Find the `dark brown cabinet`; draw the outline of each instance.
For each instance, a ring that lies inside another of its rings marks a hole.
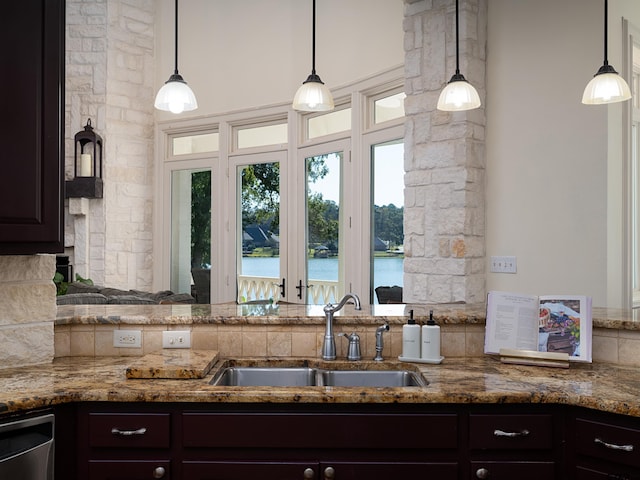
[[[0,158],[0,254],[56,253],[63,251],[64,110],[65,0],[22,0],[3,4],[0,38],[3,74],[0,78],[1,104],[5,118],[0,134],[1,149]]]
[[[102,461],[90,461],[88,467],[88,476],[84,478],[91,480],[139,480],[156,479],[171,480],[170,460],[158,460]]]
[[[571,438],[576,456],[575,479],[580,480],[613,479],[622,480],[640,480],[640,421],[615,415],[609,415],[587,412],[579,412],[573,419],[574,423],[572,428],[573,434]]]
[[[560,454],[562,429],[561,422],[556,420],[553,413],[521,414],[482,414],[470,413],[469,418],[470,479],[510,479],[517,478],[523,480],[563,478],[557,465]]]
[[[77,405],[75,434],[74,467],[68,472],[57,470],[65,479],[130,480],[162,478],[198,480],[242,480],[250,478],[285,480],[368,480],[430,478],[445,480],[499,479],[592,480],[603,479],[640,480],[640,419],[560,405],[520,405],[317,404],[84,403]],[[68,414],[64,423],[72,423]]]
[[[79,478],[91,480],[121,480],[172,479],[172,436],[171,420],[173,416],[171,412],[145,408],[117,411],[94,411],[81,406],[78,422],[78,461],[77,469]]]
[[[317,412],[309,411],[270,412],[186,411],[182,413],[182,478],[209,480],[230,480],[250,478],[254,474],[260,473],[260,478],[284,480],[304,479],[331,480],[335,478],[346,480],[365,479],[369,480],[423,478],[458,479],[458,415],[454,413],[423,413],[407,411],[392,412],[390,407],[373,410],[362,407],[339,408],[335,408]],[[439,432],[435,436],[427,432]]]

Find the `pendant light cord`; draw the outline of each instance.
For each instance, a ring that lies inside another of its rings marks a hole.
[[[175,65],[174,74],[178,76],[178,0],[175,0],[175,40],[174,38],[175,46]]]
[[[458,0],[456,0],[456,14],[455,18],[456,26],[456,72],[455,70],[456,75],[460,75],[459,64],[459,14],[458,10],[459,6],[458,4]]]
[[[316,75],[315,62],[316,35],[316,0],[313,0],[312,24],[312,75]]]
[[[608,65],[608,0],[605,0],[604,3],[604,65]]]

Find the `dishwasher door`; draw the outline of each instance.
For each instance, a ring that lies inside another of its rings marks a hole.
[[[54,414],[48,414],[41,416],[9,421],[4,423],[0,423],[0,479],[23,480],[53,480]]]

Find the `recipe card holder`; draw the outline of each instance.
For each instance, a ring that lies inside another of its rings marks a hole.
[[[520,350],[514,349],[502,348],[499,351],[501,363],[540,366],[560,368],[569,368],[569,357],[568,353],[552,352],[541,352],[529,350]]]

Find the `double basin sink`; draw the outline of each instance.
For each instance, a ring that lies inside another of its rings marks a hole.
[[[350,365],[343,368],[329,365],[325,366],[228,366],[221,368],[217,374],[213,377],[210,384],[220,386],[262,386],[285,387],[323,386],[342,387],[422,387],[428,385],[420,373],[404,369],[381,369],[364,364],[358,369],[353,369]]]

